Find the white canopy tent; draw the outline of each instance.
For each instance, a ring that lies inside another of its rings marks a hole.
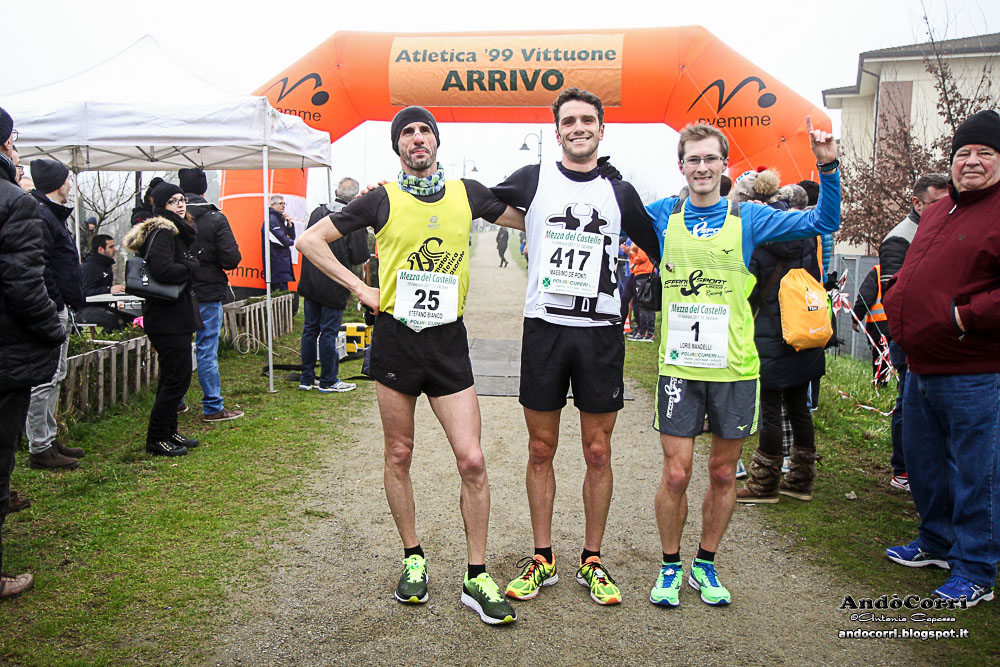
[[[76,173],[93,170],[137,171],[148,170],[172,171],[186,167],[209,169],[262,169],[263,221],[268,219],[269,186],[267,177],[269,169],[330,166],[330,142],[327,134],[308,127],[301,118],[276,111],[265,97],[236,94],[216,87],[174,61],[151,36],[145,36],[118,54],[86,70],[65,79],[4,97],[0,103],[15,120],[18,150],[24,163],[38,157],[52,157],[65,163]],[[268,318],[267,338],[270,390],[274,392],[270,290],[270,253],[264,253]],[[78,218],[81,198],[77,196]]]

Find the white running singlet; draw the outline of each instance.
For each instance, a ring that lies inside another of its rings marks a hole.
[[[565,177],[554,162],[543,162],[540,167],[537,189],[525,216],[529,261],[524,316],[542,319],[550,323],[578,327],[606,326],[620,320],[620,301],[615,274],[621,225],[621,212],[611,183],[605,177],[578,183]]]

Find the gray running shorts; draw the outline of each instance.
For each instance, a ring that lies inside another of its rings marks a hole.
[[[731,439],[747,437],[757,431],[759,415],[759,381],[755,379],[729,382],[698,381],[660,375],[657,387],[653,428],[662,433],[679,437],[694,437],[702,433],[704,420],[707,414],[710,432],[722,438]]]

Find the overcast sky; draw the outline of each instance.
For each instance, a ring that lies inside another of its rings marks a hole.
[[[311,0],[230,3],[178,0],[173,2],[49,0],[45,3],[4,2],[5,63],[0,74],[0,107],[5,94],[52,82],[110,57],[147,33],[154,36],[173,58],[218,86],[247,94],[339,30],[360,30],[385,32],[578,29],[702,25],[748,59],[821,108],[821,90],[855,83],[859,52],[926,41],[922,7],[926,7],[937,38],[961,37],[1000,31],[1000,3],[993,0],[840,0],[831,3],[802,0],[679,2],[504,0],[496,3],[441,0],[423,3],[392,0],[364,3]],[[449,176],[461,176],[463,161],[488,186],[523,164],[537,160],[535,139],[528,140],[531,151],[518,151],[527,133],[542,131],[544,159],[557,157],[553,126],[444,125],[440,158]],[[602,146],[644,195],[671,195],[680,184],[674,154],[676,133],[665,126],[608,126]],[[368,123],[335,144],[335,176],[354,175],[362,180],[395,176],[399,162],[389,148],[387,123]],[[184,95],[164,82],[164,95]],[[830,113],[839,136],[839,116]],[[310,198],[323,197],[310,186]]]

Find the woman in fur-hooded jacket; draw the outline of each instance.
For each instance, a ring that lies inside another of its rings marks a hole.
[[[145,257],[147,270],[154,279],[164,283],[181,284],[185,286],[176,302],[147,299],[143,306],[143,327],[157,352],[160,376],[147,434],[146,450],[151,454],[174,456],[186,454],[189,447],[197,446],[197,441],[187,439],[177,433],[177,409],[190,384],[192,371],[191,354],[192,335],[202,324],[192,288],[192,279],[199,262],[189,251],[196,238],[196,230],[185,220],[186,204],[182,190],[174,184],[162,183],[153,190],[153,216],[134,226],[124,239],[125,248],[137,255]]]

